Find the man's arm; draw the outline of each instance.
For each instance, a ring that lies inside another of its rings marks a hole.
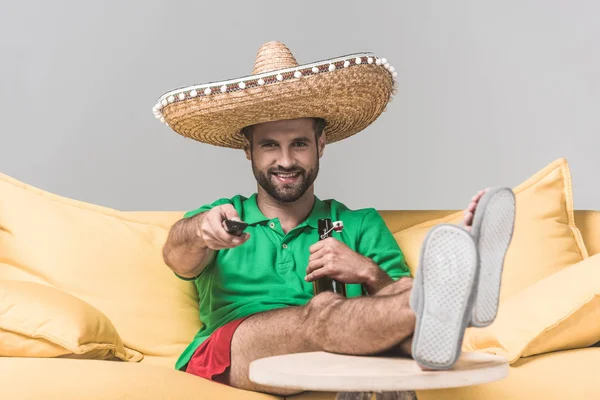
[[[368,294],[373,295],[396,280],[405,276],[410,277],[410,271],[404,260],[404,256],[393,235],[387,227],[384,220],[377,211],[374,209],[365,215],[360,228],[360,237],[358,241],[356,250],[352,250],[344,243],[334,238],[328,238],[318,241],[309,248],[310,253],[308,265],[306,271],[306,281],[311,282],[324,276],[349,284],[361,284]]]
[[[311,253],[306,272],[307,272],[306,281],[310,282],[321,277],[326,276],[345,283],[357,283],[362,285],[367,290],[368,294],[373,295],[394,281],[391,276],[373,260],[370,258],[352,250],[344,243],[334,238],[328,238],[313,245],[309,249]]]
[[[178,275],[184,278],[193,278],[201,274],[202,272],[211,261],[214,254],[214,250],[210,249],[204,240],[200,229],[202,221],[207,213],[202,213],[193,217],[181,219],[171,227],[167,240],[163,248],[163,258],[166,264]]]
[[[236,247],[246,242],[249,238],[249,234],[245,233],[241,236],[236,236],[226,231],[223,221],[227,219],[240,221],[238,213],[231,204],[223,204],[212,208],[208,211],[201,213],[189,218],[185,218],[174,224],[170,231],[166,242],[163,248],[163,257],[166,264],[180,277],[189,279],[194,278],[201,274],[210,263],[217,250]]]
[[[367,277],[363,285],[369,295],[374,295],[382,289],[393,282],[393,279],[389,276],[387,272],[383,270],[380,266],[370,259],[367,258],[368,262],[370,266],[367,271]]]

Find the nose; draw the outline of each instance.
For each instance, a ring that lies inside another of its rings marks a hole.
[[[281,156],[279,160],[279,164],[282,168],[287,169],[289,169],[294,166],[295,162],[292,154],[290,150],[286,148],[285,147],[282,151]]]

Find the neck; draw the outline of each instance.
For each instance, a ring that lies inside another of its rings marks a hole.
[[[288,203],[278,201],[271,196],[258,184],[257,197],[257,204],[262,213],[269,219],[278,218],[285,233],[296,227],[307,218],[311,211],[315,202],[314,195],[314,184],[296,201]]]

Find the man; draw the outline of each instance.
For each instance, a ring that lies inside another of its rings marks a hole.
[[[323,351],[358,355],[395,353],[413,357],[423,369],[451,369],[458,357],[466,326],[486,326],[495,318],[502,265],[512,233],[514,217],[514,194],[508,189],[484,190],[476,194],[465,211],[463,226],[441,225],[431,230],[423,245],[419,269],[414,284],[400,248],[379,214],[373,209],[351,210],[337,200],[320,200],[313,191],[325,145],[350,136],[372,123],[383,110],[393,90],[394,70],[385,61],[365,54],[298,67],[288,49],[279,42],[269,42],[260,49],[252,76],[236,81],[200,85],[164,94],[154,112],[182,135],[215,145],[243,148],[257,181],[257,194],[224,198],[189,212],[172,227],[164,247],[164,261],[180,278],[194,280],[200,297],[200,316],[204,325],[177,362],[176,368],[242,389],[286,395],[298,392],[261,386],[248,380],[248,366],[253,360],[274,355],[312,351]],[[347,298],[329,291],[315,296],[312,282],[326,276],[346,284]],[[319,241],[316,222],[324,217],[343,222],[345,229],[329,238]],[[224,220],[244,221],[249,225],[242,236],[229,233]]]

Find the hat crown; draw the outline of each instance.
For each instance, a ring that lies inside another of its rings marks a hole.
[[[276,41],[272,41],[262,45],[259,50],[256,57],[252,74],[254,75],[273,71],[281,69],[292,68],[298,66],[298,64],[295,58],[291,52],[283,43]]]

